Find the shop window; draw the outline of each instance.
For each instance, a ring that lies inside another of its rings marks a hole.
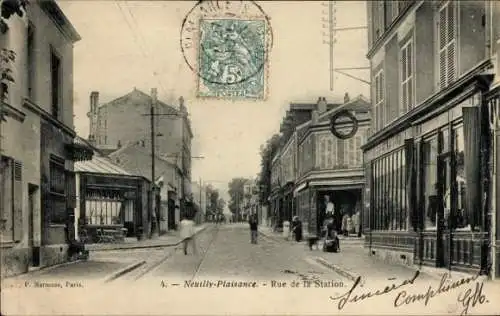
[[[463,127],[460,127],[454,130],[455,151],[456,169],[456,179],[455,177],[457,192],[457,199],[456,203],[457,207],[457,212],[454,217],[454,220],[456,228],[461,228],[470,229],[470,221],[467,216],[465,199],[466,195],[465,167],[464,158],[464,134]]]
[[[123,198],[119,192],[100,190],[87,191],[85,202],[85,211],[87,223],[91,225],[122,225],[125,218],[129,219],[133,218],[133,204],[128,204],[123,203]]]
[[[424,224],[425,229],[436,229],[438,206],[439,205],[437,187],[438,186],[437,171],[438,149],[438,144],[437,137],[436,137],[424,143],[423,148],[423,152],[424,184],[423,184],[425,207],[425,215]]]

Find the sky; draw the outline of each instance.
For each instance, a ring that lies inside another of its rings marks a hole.
[[[243,100],[237,101],[228,99],[204,100],[196,98],[197,78],[184,61],[180,47],[180,31],[183,18],[194,5],[195,1],[85,1],[63,0],[57,2],[83,39],[74,45],[74,103],[76,132],[86,138],[89,133],[89,122],[86,114],[89,109],[89,96],[91,91],[99,91],[101,104],[126,94],[136,88],[148,93],[154,88],[158,88],[158,99],[177,106],[178,97],[183,96],[190,115],[194,135],[191,153],[204,159],[193,159],[192,180],[211,184],[218,188],[226,195],[227,184],[233,177],[255,177],[260,169],[260,147],[273,134],[279,131],[280,122],[290,102],[315,102],[320,95],[330,100],[342,100],[345,91],[354,96],[361,94],[370,98],[369,85],[340,74],[335,75],[334,90],[330,92],[329,69],[329,46],[324,43],[328,8],[326,2],[314,1],[307,2],[259,1],[260,6],[270,18],[273,35],[273,46],[268,59],[268,97],[264,100]],[[334,53],[334,68],[367,67],[369,63],[365,56],[367,51],[367,30],[337,31]],[[336,1],[337,27],[366,26],[366,5],[364,1]],[[365,70],[354,70],[347,73],[369,80],[369,72]]]

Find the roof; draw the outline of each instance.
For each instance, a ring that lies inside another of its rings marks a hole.
[[[111,106],[119,104],[126,99],[136,98],[143,99],[148,105],[152,101],[152,97],[146,93],[136,88],[135,87],[132,91],[124,95],[104,104],[100,105],[99,108],[104,108],[108,106]],[[165,111],[161,114],[179,114],[180,118],[180,111],[174,107],[165,103],[160,100],[157,100],[157,105],[163,107]]]
[[[69,20],[58,5],[55,0],[48,0],[44,1],[40,1],[39,4],[42,10],[46,12],[52,20],[59,28],[73,43],[81,40],[81,37],[76,30]]]
[[[151,179],[151,155],[148,149],[137,144],[129,144],[110,154],[109,153],[109,158],[124,169],[133,174],[142,176],[149,180]],[[162,171],[166,168],[177,168],[179,167],[164,159],[160,158],[157,156],[155,161],[157,173],[156,180],[161,176]]]
[[[112,162],[112,161],[105,157],[97,155],[94,155],[92,160],[75,162],[74,167],[75,172],[84,172],[97,173],[119,175],[123,175],[132,176],[132,174],[128,172]]]

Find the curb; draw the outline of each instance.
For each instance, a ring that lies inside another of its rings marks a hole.
[[[356,281],[358,277],[362,276],[351,272],[349,272],[345,269],[339,266],[335,265],[320,257],[315,257],[314,260],[324,266],[333,270],[339,274],[347,278],[352,281]]]
[[[108,276],[104,279],[104,283],[107,283],[112,281],[124,275],[125,274],[130,272],[138,268],[146,263],[145,259],[141,261],[137,262],[130,265],[122,269],[115,272]]]
[[[11,279],[10,280],[21,277],[26,277],[35,276],[38,274],[47,272],[57,268],[82,262],[88,261],[89,260],[77,259],[79,260],[65,262],[58,264],[47,266],[41,267],[38,269],[33,270],[25,273],[21,273],[3,278],[2,277],[2,281]]]
[[[173,247],[176,246],[180,244],[185,240],[183,239],[178,240],[180,241],[165,243],[165,244],[143,245],[137,245],[129,246],[125,247],[125,246],[101,249],[89,249],[89,252],[112,251],[119,250],[140,249],[157,248]],[[195,234],[196,235],[201,232],[208,228],[209,227],[205,227],[197,231]]]

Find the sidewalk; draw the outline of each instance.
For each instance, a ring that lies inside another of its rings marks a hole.
[[[23,274],[6,278],[2,280],[2,287],[9,287],[9,283],[17,284],[21,281],[38,279],[49,280],[71,280],[80,279],[88,281],[102,281],[111,275],[127,269],[149,259],[153,255],[147,250],[151,248],[157,248],[159,256],[163,253],[161,247],[171,247],[177,245],[182,242],[176,231],[176,235],[169,235],[161,236],[156,239],[139,241],[132,243],[130,242],[110,244],[103,244],[91,245],[96,247],[89,247],[90,245],[85,246],[90,252],[89,260],[79,260],[33,270]],[[197,234],[210,226],[205,224],[194,227]],[[136,253],[132,254],[124,250],[136,250]]]
[[[315,261],[335,271],[341,275],[353,281],[360,277],[374,279],[385,279],[400,276],[406,276],[414,274],[418,269],[420,273],[419,279],[431,279],[440,280],[446,271],[448,270],[430,267],[408,266],[388,263],[378,258],[368,254],[368,250],[364,248],[364,238],[343,237],[340,242],[341,251],[338,253],[328,253],[321,250],[322,245],[320,240],[318,244],[319,250],[309,250],[306,242],[301,242],[289,241],[288,243]],[[286,242],[285,238],[279,233],[272,232],[271,228],[265,227],[259,228],[263,235],[278,242]],[[453,279],[470,277],[470,274],[452,271],[451,275]]]
[[[117,250],[134,249],[147,248],[164,247],[175,246],[182,242],[178,231],[173,231],[161,236],[154,237],[151,239],[146,239],[138,241],[136,238],[126,238],[125,242],[109,243],[101,243],[89,244],[85,245],[85,249],[91,251],[102,251]],[[208,224],[202,224],[195,227],[196,233],[206,228]]]

